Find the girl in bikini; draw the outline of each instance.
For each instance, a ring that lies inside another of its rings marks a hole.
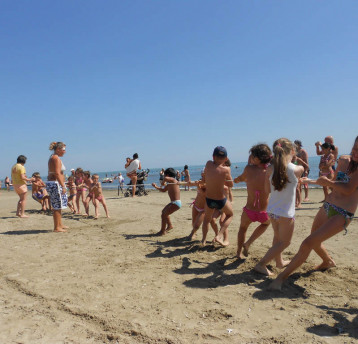
[[[322,152],[323,154],[321,157],[319,165],[320,173],[319,171],[319,176],[324,176],[331,180],[331,178],[332,180],[334,175],[334,171],[332,167],[335,163],[335,158],[333,154],[331,153],[331,149],[334,149],[334,145],[332,148],[332,145],[328,143],[325,143],[321,145]],[[324,194],[324,196],[325,200],[328,195],[328,187],[324,186],[323,188]]]
[[[101,184],[99,181],[99,177],[98,174],[94,174],[93,176],[92,174],[92,179],[93,183],[92,183],[90,188],[90,192],[93,196],[92,195],[93,202],[95,209],[95,219],[98,219],[99,214],[98,211],[99,203],[101,203],[102,204],[106,214],[107,219],[108,218],[110,217],[108,211],[105,199],[103,195]]]
[[[86,191],[89,190],[89,192],[87,196],[85,198],[83,202],[85,209],[85,216],[89,216],[89,204],[92,199],[93,201],[93,194],[90,190],[91,186],[93,182],[91,178],[91,176],[90,171],[84,171],[83,174],[83,183],[85,186]]]
[[[82,199],[83,204],[86,197],[86,193],[87,189],[84,183],[83,170],[82,168],[77,168],[75,172],[75,182],[77,190],[76,199],[77,210],[78,214],[81,214],[80,209],[80,199]]]
[[[294,229],[295,203],[298,180],[301,176],[304,170],[303,166],[294,165],[291,161],[295,153],[295,147],[293,143],[284,137],[275,141],[273,145],[273,151],[274,155],[272,161],[272,165],[267,168],[266,177],[266,190],[271,193],[267,208],[267,212],[270,218],[274,232],[273,245],[267,252],[254,269],[258,272],[267,275],[273,274],[266,266],[271,260],[275,259],[277,268],[282,268],[289,263],[282,260],[282,251],[289,246],[291,241]]]
[[[311,233],[302,243],[299,250],[285,270],[279,274],[275,280],[271,283],[270,288],[276,290],[280,290],[284,281],[297,269],[305,262],[313,249],[322,260],[322,263],[315,267],[316,270],[325,270],[337,266],[328,253],[323,245],[324,241],[344,230],[351,221],[358,206],[358,137],[357,135],[352,150],[351,155],[340,156],[337,169],[337,178],[334,182],[325,176],[321,176],[315,181],[304,179],[307,183],[315,184],[332,188],[332,192],[328,196],[323,206],[318,212],[313,222]]]
[[[234,179],[234,183],[246,182],[248,195],[246,204],[241,215],[241,221],[238,236],[238,240],[237,257],[244,260],[248,255],[249,248],[254,241],[264,233],[270,224],[270,220],[266,211],[268,203],[269,193],[265,188],[266,176],[266,171],[272,157],[272,152],[268,145],[264,144],[260,144],[253,146],[250,150],[249,164],[245,168],[241,175]],[[246,243],[245,238],[248,227],[253,222],[258,222],[260,223],[248,240]]]
[[[76,202],[76,198],[77,190],[74,178],[73,176],[69,176],[68,178],[67,185],[69,189],[70,193],[70,194],[68,197],[68,205],[71,210],[74,214],[77,214]]]

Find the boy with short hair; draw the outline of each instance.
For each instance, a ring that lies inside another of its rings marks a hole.
[[[215,237],[213,241],[218,243],[223,246],[229,246],[228,235],[228,227],[232,220],[233,214],[231,203],[225,195],[224,186],[233,187],[233,183],[231,174],[230,167],[224,165],[227,160],[227,152],[225,148],[221,146],[217,146],[214,150],[213,155],[213,160],[207,161],[204,171],[204,180],[206,184],[206,194],[205,215],[202,228],[203,232],[202,244],[205,245],[208,231],[208,226],[216,209],[225,214],[225,218],[221,225],[221,228],[219,232]]]
[[[180,191],[179,187],[179,183],[176,179],[176,171],[172,168],[167,168],[164,172],[164,183],[168,183],[162,187],[158,187],[155,183],[151,183],[153,187],[162,192],[168,191],[169,199],[170,197],[171,202],[164,207],[162,211],[161,220],[162,218],[161,225],[161,230],[156,235],[165,235],[169,230],[173,228],[172,224],[170,220],[170,215],[181,208]]]

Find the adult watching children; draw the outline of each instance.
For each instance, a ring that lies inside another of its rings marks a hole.
[[[139,158],[138,154],[136,153],[134,154],[133,155],[133,159],[127,158],[126,159],[125,170],[126,168],[127,173],[127,177],[131,179],[132,187],[132,197],[135,197],[136,188],[137,178],[137,170],[140,169],[138,170],[142,169],[141,164],[138,158]]]
[[[11,171],[11,175],[13,186],[15,191],[18,195],[20,199],[19,200],[17,206],[16,216],[23,218],[29,217],[24,213],[25,211],[27,192],[28,191],[27,184],[28,181],[33,181],[35,178],[27,178],[26,174],[26,170],[24,166],[27,159],[24,155],[20,155],[17,159],[17,163],[12,167]]]
[[[49,147],[49,149],[54,151],[48,162],[48,180],[46,183],[46,188],[49,195],[52,208],[53,211],[54,229],[55,232],[66,232],[67,226],[62,225],[62,209],[67,209],[67,190],[65,182],[65,178],[64,174],[65,168],[60,158],[65,154],[66,150],[66,145],[62,142],[52,142]]]

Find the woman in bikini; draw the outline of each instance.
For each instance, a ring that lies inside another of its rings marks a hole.
[[[321,145],[322,152],[323,154],[321,157],[319,165],[320,173],[319,171],[319,176],[324,176],[331,180],[331,178],[332,180],[334,175],[334,171],[332,167],[335,163],[335,158],[333,154],[331,153],[331,149],[335,149],[333,148],[335,147],[328,143],[325,143]],[[328,187],[324,186],[323,185],[324,196],[325,200],[328,195]]]
[[[334,260],[332,259],[323,245],[324,241],[332,237],[346,228],[351,221],[358,206],[358,137],[357,135],[350,156],[340,156],[337,169],[337,177],[334,182],[325,176],[319,177],[317,181],[305,179],[306,182],[332,188],[332,192],[328,196],[323,206],[318,212],[313,222],[311,233],[302,243],[299,250],[285,270],[279,274],[275,280],[271,283],[270,288],[276,290],[281,290],[282,284],[288,277],[291,274],[305,262],[313,249],[322,260],[322,263],[315,267],[316,270],[325,270],[330,268],[336,266]]]
[[[245,168],[241,175],[234,179],[234,183],[246,182],[248,195],[246,204],[241,215],[241,221],[238,236],[237,258],[244,259],[248,256],[248,251],[251,244],[266,231],[270,223],[270,220],[266,211],[268,203],[269,193],[265,188],[266,176],[266,171],[272,157],[271,149],[265,144],[260,144],[253,146],[250,150],[249,164]],[[245,242],[245,238],[248,227],[253,222],[258,222],[260,223],[246,243]]]

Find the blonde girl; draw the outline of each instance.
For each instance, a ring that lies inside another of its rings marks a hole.
[[[256,271],[269,276],[273,273],[267,268],[267,264],[274,258],[276,262],[276,267],[282,268],[289,263],[282,260],[282,251],[290,245],[294,229],[295,204],[296,194],[296,189],[298,181],[304,170],[303,166],[294,165],[291,161],[295,153],[295,146],[291,141],[285,138],[280,138],[273,143],[273,151],[274,155],[272,161],[272,165],[268,167],[266,175],[266,186],[271,194],[267,208],[267,212],[270,218],[274,232],[273,244],[266,254],[254,268]]]

